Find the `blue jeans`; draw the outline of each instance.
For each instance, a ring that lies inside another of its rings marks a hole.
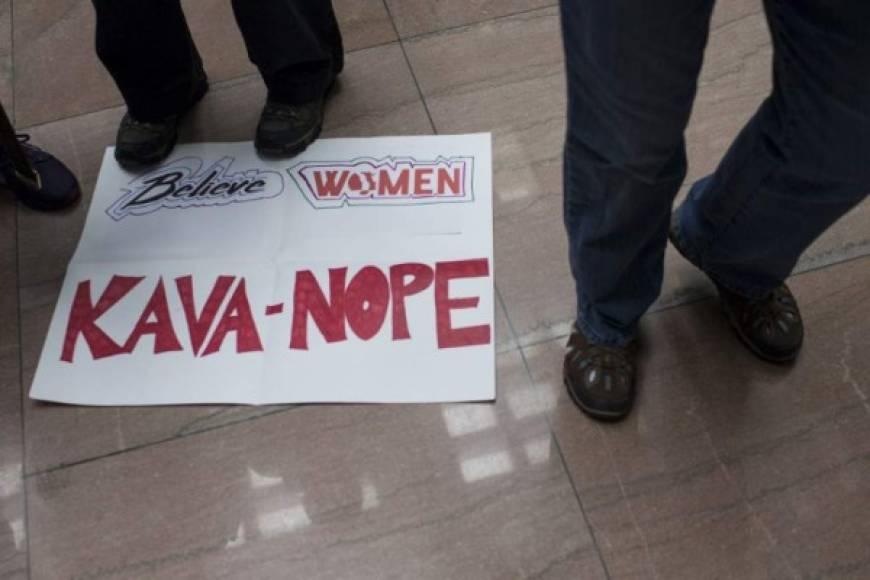
[[[672,202],[686,174],[684,131],[689,118],[708,33],[713,0],[562,0],[561,7],[568,87],[568,125],[564,154],[564,218],[569,240],[571,266],[577,289],[577,325],[592,342],[621,346],[634,338],[638,320],[660,294]],[[745,297],[762,297],[788,277],[801,253],[828,227],[870,192],[870,0],[765,0],[764,5],[774,44],[773,91],[739,135],[714,173],[695,183],[676,217],[678,240],[692,261],[722,286]]]

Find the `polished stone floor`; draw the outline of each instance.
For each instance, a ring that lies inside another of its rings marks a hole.
[[[782,368],[758,362],[733,339],[703,278],[669,249],[664,294],[643,322],[642,387],[637,411],[621,425],[596,425],[577,412],[561,389],[560,362],[574,301],[560,214],[560,157],[565,101],[557,8],[551,0],[335,0],[349,53],[338,93],[328,106],[328,137],[492,131],[494,138],[498,401],[494,405],[86,408],[34,403],[26,395],[67,263],[80,233],[88,202],[70,212],[46,216],[16,206],[7,194],[0,201],[0,578],[450,579],[565,578],[870,578],[870,203],[858,207],[809,248],[790,282],[804,309],[809,340],[797,365]],[[0,0],[0,98],[21,128],[77,171],[87,195],[94,185],[100,159],[124,111],[118,94],[93,54],[93,13],[89,0]],[[709,172],[769,89],[771,47],[759,0],[719,1],[689,132],[690,180]],[[214,87],[183,128],[185,141],[250,140],[265,91],[247,58],[226,0],[187,0],[185,4]]]

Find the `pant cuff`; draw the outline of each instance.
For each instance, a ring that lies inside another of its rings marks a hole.
[[[635,335],[633,334],[627,337],[619,335],[616,333],[600,333],[596,330],[584,319],[582,315],[578,315],[575,321],[575,326],[586,338],[591,343],[606,346],[615,346],[619,347],[627,345],[635,340]]]

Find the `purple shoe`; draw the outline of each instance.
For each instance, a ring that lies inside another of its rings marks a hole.
[[[9,154],[0,147],[0,186],[11,190],[22,204],[35,210],[46,211],[60,210],[71,206],[78,202],[81,196],[78,183],[72,172],[60,161],[49,153],[29,144],[29,135],[17,135],[18,144],[32,170],[32,175],[26,175],[15,167]]]

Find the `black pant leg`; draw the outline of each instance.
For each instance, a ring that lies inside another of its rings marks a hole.
[[[180,113],[188,106],[196,85],[203,82],[202,61],[195,47],[178,0],[92,0],[97,14],[96,47],[97,54],[114,79],[128,106],[131,115],[138,120],[149,121]]]
[[[343,64],[343,51],[341,35],[330,0],[233,0],[234,13],[246,43],[250,60],[257,66],[268,88],[270,99],[290,103],[299,103],[319,98],[334,75],[341,71]]]

